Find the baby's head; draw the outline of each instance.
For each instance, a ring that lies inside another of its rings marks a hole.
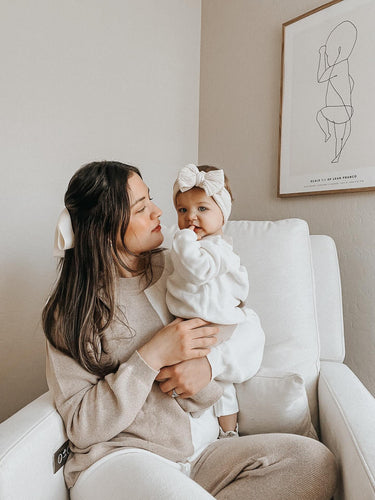
[[[175,182],[173,190],[173,198],[178,216],[178,225],[180,229],[188,228],[193,229],[199,239],[209,235],[222,234],[222,227],[229,217],[231,209],[231,204],[233,200],[227,177],[222,170],[209,166],[197,166],[190,164],[181,169]]]

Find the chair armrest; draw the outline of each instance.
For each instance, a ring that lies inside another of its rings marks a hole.
[[[339,485],[334,499],[357,500],[373,500],[375,496],[375,435],[374,431],[375,415],[375,399],[346,365],[336,362],[321,362],[321,368],[318,389],[321,441],[335,454],[339,468]]]
[[[63,423],[54,406],[50,393],[45,393],[2,423],[0,425],[0,498],[6,500],[18,500],[22,499],[35,500],[68,500],[69,495],[65,485],[62,468],[54,474],[54,454],[67,439]]]

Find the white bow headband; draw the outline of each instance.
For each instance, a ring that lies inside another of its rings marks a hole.
[[[53,256],[56,257],[65,257],[65,251],[74,247],[74,235],[70,215],[68,210],[65,207],[60,214],[57,223],[55,234]]]
[[[213,198],[223,213],[224,221],[225,223],[228,219],[231,211],[231,197],[225,186],[224,170],[214,170],[207,172],[197,170],[199,169],[193,164],[188,164],[180,170],[173,187],[173,199],[175,204],[177,193],[180,192],[184,192],[196,187],[203,189],[207,195]]]

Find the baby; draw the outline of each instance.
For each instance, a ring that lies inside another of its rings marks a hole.
[[[220,325],[219,341],[227,340],[235,329],[237,324],[245,320],[248,312],[243,304],[247,297],[249,289],[247,271],[240,263],[240,257],[233,252],[231,241],[223,233],[223,226],[230,215],[232,199],[228,181],[223,171],[216,168],[189,164],[180,170],[173,191],[173,197],[178,216],[179,231],[174,235],[171,254],[174,269],[167,282],[167,304],[171,314],[185,319],[199,317],[211,323]],[[220,425],[220,437],[229,437],[238,435],[237,415],[238,405],[234,384],[213,380],[208,386],[192,398],[177,400],[181,407],[195,416],[214,403],[214,410]],[[172,396],[179,397],[174,390]]]

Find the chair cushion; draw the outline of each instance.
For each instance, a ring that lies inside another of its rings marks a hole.
[[[234,249],[240,256],[242,264],[246,266],[249,275],[250,289],[247,305],[256,311],[260,318],[266,339],[262,368],[299,374],[305,382],[313,425],[317,425],[317,382],[319,370],[319,341],[315,302],[315,295],[308,223],[299,219],[287,219],[273,222],[267,221],[230,221],[226,224],[225,233],[233,238]]]
[[[317,438],[316,433],[312,424],[306,392],[302,377],[296,374],[267,369],[261,369],[252,379],[240,384],[236,384],[237,396],[240,410],[238,420],[240,435],[246,435],[279,432],[297,434]]]

